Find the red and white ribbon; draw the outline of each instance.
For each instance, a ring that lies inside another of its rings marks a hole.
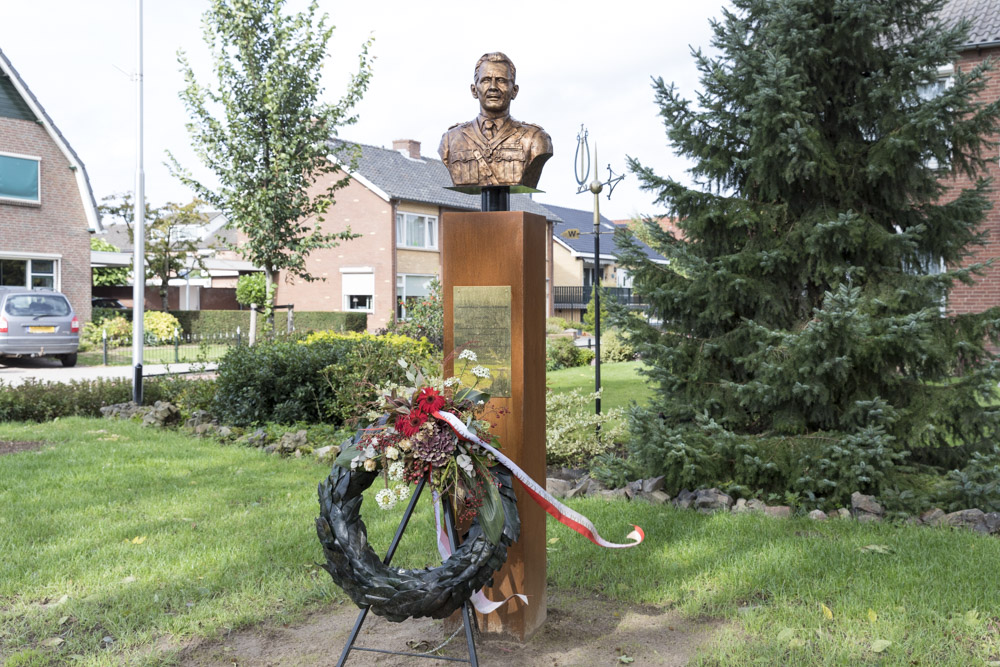
[[[515,597],[519,598],[524,604],[528,604],[528,597],[523,594],[514,594],[501,601],[490,600],[481,589],[471,595],[470,600],[477,612],[485,615],[493,612]],[[433,501],[437,538],[437,544],[439,553],[444,561],[452,555],[452,548],[449,537],[442,524],[440,515],[441,509],[441,499],[435,490],[433,494],[434,502]]]
[[[508,468],[532,499],[559,522],[586,537],[596,545],[608,548],[628,548],[640,544],[644,538],[644,532],[638,525],[633,525],[634,530],[625,537],[633,542],[622,544],[609,542],[600,536],[591,521],[581,514],[563,504],[545,490],[509,458],[477,436],[455,415],[442,411],[434,411],[431,416],[446,422],[460,438],[478,445],[491,454]]]

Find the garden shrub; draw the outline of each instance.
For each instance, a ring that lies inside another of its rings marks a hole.
[[[593,352],[587,351],[574,345],[573,341],[568,338],[556,338],[546,340],[546,370],[551,371],[580,366],[584,365],[593,359]],[[588,360],[586,352],[590,352]]]
[[[132,399],[132,378],[110,378],[85,381],[75,381],[67,383],[44,382],[32,379],[16,386],[0,386],[0,421],[32,421],[41,422],[69,416],[100,417],[100,407],[127,402]],[[170,400],[170,393],[165,390],[163,381],[149,379],[144,382],[144,403],[148,405],[158,400]]]
[[[177,318],[167,312],[159,311],[145,311],[143,315],[143,327],[147,343],[154,343],[164,341],[171,341],[182,332],[181,325]]]
[[[973,508],[977,508],[987,512],[1000,512],[1000,447],[994,446],[993,450],[987,453],[974,452],[971,459],[965,467],[959,470],[953,470],[947,473],[944,488],[938,495],[938,502],[946,509],[950,511]]]
[[[636,355],[636,351],[628,339],[628,334],[618,329],[613,329],[601,336],[601,359],[602,363],[606,363],[625,362],[634,360]]]
[[[365,333],[321,331],[310,334],[301,341],[264,341],[253,347],[240,346],[229,351],[219,362],[216,395],[211,412],[227,423],[239,426],[276,422],[286,424],[300,421],[309,423],[324,422],[339,424],[352,416],[363,414],[366,404],[376,399],[374,386],[392,380],[401,381],[405,376],[397,362],[401,357],[419,365],[428,365],[434,349],[431,343],[393,334],[378,336]]]
[[[213,403],[212,413],[225,423],[240,426],[248,426],[273,421],[281,423],[321,421],[331,389],[322,376],[323,369],[338,362],[345,353],[344,346],[325,343],[304,345],[296,341],[279,340],[259,342],[256,346],[237,346],[230,349],[220,360],[217,375],[217,390]]]
[[[575,467],[585,466],[598,455],[617,449],[625,440],[627,435],[623,408],[608,409],[598,416],[594,411],[594,402],[599,393],[584,394],[575,389],[564,393],[549,392],[546,401],[546,456],[548,464]],[[598,426],[601,430],[600,441],[597,436]]]
[[[549,317],[546,321],[546,334],[562,334],[567,329],[574,328],[564,318],[558,317]]]
[[[335,423],[342,423],[365,412],[368,405],[377,399],[376,386],[389,382],[404,382],[405,370],[397,362],[401,358],[415,366],[429,369],[439,363],[436,357],[436,349],[428,339],[416,340],[407,336],[391,333],[376,336],[371,334],[357,332],[341,333],[324,331],[311,333],[302,343],[308,345],[320,343],[340,345],[345,350],[339,361],[330,365],[321,372],[331,391],[330,398],[324,408],[324,418]]]

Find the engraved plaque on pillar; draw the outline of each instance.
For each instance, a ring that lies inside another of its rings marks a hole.
[[[477,362],[470,362],[456,358],[454,362],[454,371],[466,386],[473,386],[495,397],[511,397],[511,286],[454,286],[454,300],[454,347],[456,351],[470,350],[476,354]],[[471,371],[476,365],[490,368],[490,379],[479,379]]]

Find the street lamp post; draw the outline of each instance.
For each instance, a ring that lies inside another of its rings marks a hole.
[[[143,7],[142,0],[137,0],[137,71],[136,75],[137,109],[137,147],[136,178],[134,202],[134,212],[133,309],[133,401],[141,406],[143,399],[143,366],[144,322],[145,260],[144,252],[145,232],[145,208],[143,158]]]
[[[607,168],[610,176],[602,183],[597,174],[597,156],[596,141],[593,154],[594,178],[587,184],[591,166],[588,137],[588,132],[582,124],[577,139],[578,143],[574,163],[576,179],[579,187],[577,194],[588,191],[594,194],[594,212],[593,219],[594,251],[593,296],[595,308],[594,320],[595,364],[595,390],[597,394],[595,409],[597,415],[601,415],[601,400],[600,396],[601,384],[600,373],[601,365],[600,342],[601,331],[600,314],[600,284],[602,277],[600,266],[600,237],[602,233],[600,226],[599,197],[605,186],[609,187],[607,195],[609,200],[616,185],[623,179],[624,175],[615,176],[609,164]]]

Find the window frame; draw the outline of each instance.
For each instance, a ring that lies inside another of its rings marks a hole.
[[[342,310],[345,312],[355,312],[374,313],[375,279],[373,266],[357,266],[355,267],[344,267],[340,268],[341,278]],[[362,276],[367,277],[370,287],[369,291],[361,291],[353,290],[349,292],[350,286],[348,276]],[[362,297],[368,297],[368,308],[357,308],[353,307],[351,302],[352,298],[359,298]]]
[[[404,211],[396,211],[396,245],[397,249],[412,250],[437,251],[439,247],[439,221],[438,216]],[[424,224],[423,245],[408,245],[408,223],[410,218],[423,218],[428,224]]]
[[[406,279],[410,277],[419,277],[426,278],[428,282],[435,279],[440,279],[439,274],[407,273],[396,273],[396,284],[395,315],[397,321],[407,321],[405,301],[409,298],[405,293]],[[411,298],[416,298],[427,295],[425,293],[420,295],[415,295]]]
[[[42,201],[42,183],[41,164],[42,158],[38,156],[0,151],[0,158],[6,157],[34,162],[36,167],[36,198],[32,199],[10,196],[0,193],[0,203],[8,203],[32,205],[41,205]]]
[[[0,260],[25,262],[25,283],[21,285],[1,285],[5,287],[22,287],[26,289],[46,289],[56,291],[61,291],[61,264],[62,256],[57,254],[37,253],[0,252]],[[40,272],[35,270],[35,261],[44,262],[52,262],[52,272]],[[34,276],[45,277],[51,277],[52,286],[33,286]]]

